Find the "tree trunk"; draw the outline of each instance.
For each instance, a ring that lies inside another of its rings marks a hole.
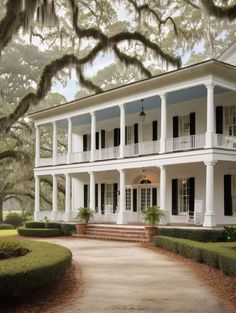
[[[3,203],[4,201],[1,197],[0,200],[0,223],[4,222],[3,221]]]

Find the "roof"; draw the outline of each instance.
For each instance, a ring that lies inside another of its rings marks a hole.
[[[232,44],[220,54],[217,59],[220,61],[225,61],[223,60],[229,56],[229,55],[235,51],[236,51],[236,41],[232,42],[234,43],[230,43]]]
[[[192,75],[195,73],[206,74],[206,70],[207,71],[213,70],[213,67],[220,67],[222,70],[222,67],[235,70],[236,66],[235,66],[213,59],[205,61],[191,65],[155,76],[135,82],[122,86],[107,90],[101,93],[95,94],[79,99],[68,102],[57,106],[32,113],[27,115],[30,119],[34,120],[38,120],[45,117],[50,117],[56,114],[61,114],[80,109],[91,105],[95,103],[98,104],[108,101],[108,98],[114,99],[115,98],[120,98],[121,92],[122,90],[122,96],[125,96],[135,92],[140,92],[141,85],[144,91],[150,89],[159,87],[160,88],[169,84],[176,82],[176,79],[183,78],[187,75],[185,74]]]

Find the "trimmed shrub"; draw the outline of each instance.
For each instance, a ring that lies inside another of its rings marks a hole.
[[[24,256],[0,261],[0,297],[13,296],[18,296],[24,294],[24,293],[59,279],[63,276],[71,264],[72,256],[70,250],[61,246],[49,243],[24,240],[22,243],[23,247],[32,251]]]
[[[49,237],[60,236],[63,234],[61,230],[57,228],[58,229],[53,229],[33,228],[24,228],[22,227],[17,229],[18,234],[22,236],[35,237]]]
[[[224,227],[230,241],[236,241],[236,227],[235,227],[226,226]]]
[[[10,224],[0,224],[0,230],[7,230],[14,229],[14,226]]]
[[[25,224],[25,228],[45,228],[45,223],[43,222],[26,222]]]
[[[73,224],[63,224],[65,223],[61,224],[61,229],[64,235],[69,236],[67,235],[71,235],[76,232],[76,226]]]
[[[186,239],[202,242],[223,242],[227,241],[227,234],[225,230],[195,229],[174,228],[159,228],[158,231],[158,235],[163,236]]]
[[[22,225],[23,223],[23,217],[16,213],[9,213],[5,218],[4,223],[13,225],[14,227],[15,228],[16,228]]]
[[[20,241],[6,240],[1,240],[0,243],[0,260],[2,259],[6,259],[14,257],[23,256],[30,252],[30,250],[24,247]]]
[[[61,223],[53,222],[48,222],[46,223],[45,224],[45,228],[48,229],[61,229]]]
[[[202,243],[185,239],[175,238],[160,236],[154,236],[153,239],[153,243],[154,245],[165,249],[172,252],[179,254],[183,256],[194,260],[198,262],[202,262],[210,266],[215,267],[223,271],[227,275],[236,276],[236,244],[232,243]]]

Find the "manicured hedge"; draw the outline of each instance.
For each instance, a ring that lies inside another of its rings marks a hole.
[[[53,222],[46,222],[45,224],[45,228],[49,229],[53,229],[51,228],[56,229],[61,229],[61,223]]]
[[[223,242],[227,241],[227,234],[225,230],[221,230],[201,229],[195,229],[175,228],[159,228],[157,233],[161,236],[165,236],[177,238],[187,239],[202,242]]]
[[[61,225],[61,229],[64,235],[67,235],[65,236],[72,235],[75,231],[76,233],[76,228],[75,224],[68,224],[62,223]]]
[[[3,223],[5,224],[0,224],[0,230],[7,230],[14,229],[14,226],[10,224],[7,224]]]
[[[50,282],[61,278],[65,273],[71,264],[72,256],[70,250],[61,246],[49,243],[39,242],[24,240],[22,242],[23,246],[31,251],[31,252],[24,256],[0,261],[0,297],[11,296],[17,296],[43,285],[50,283]]]
[[[26,222],[25,224],[25,228],[45,228],[45,222]]]
[[[60,236],[63,234],[61,230],[57,228],[55,229],[51,228],[53,229],[33,228],[25,228],[21,227],[23,228],[18,228],[17,231],[19,235],[31,237],[49,237]]]
[[[223,271],[226,275],[236,276],[236,244],[231,242],[232,243],[202,243],[185,239],[166,237],[157,235],[153,239],[153,243],[154,245],[183,256],[194,260],[198,262],[202,262],[210,266],[215,267]]]

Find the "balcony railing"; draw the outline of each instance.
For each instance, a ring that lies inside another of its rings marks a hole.
[[[99,150],[95,150],[94,153],[94,159],[96,160],[100,160],[111,159],[118,158],[120,155],[120,150],[119,146],[117,146],[115,147],[103,148]]]
[[[90,161],[91,155],[90,151],[83,151],[85,152],[81,152],[71,153],[70,158],[70,162],[73,163],[86,162]]]
[[[124,153],[125,157],[128,157],[142,155],[158,153],[159,151],[159,141],[149,141],[151,142],[146,142],[133,144],[127,145],[124,148]]]
[[[55,163],[60,164],[66,164],[67,162],[67,154],[63,154],[65,155],[58,155],[57,158],[57,162]]]
[[[166,140],[166,152],[173,152],[177,151],[190,150],[195,149],[204,148],[205,144],[205,134],[196,134],[198,135],[184,136],[175,138],[171,138]]]
[[[215,134],[215,139],[214,146],[219,148],[228,149],[232,149],[236,150],[236,137],[224,135],[222,134]]]
[[[49,166],[53,165],[53,160],[50,156],[50,158],[48,157],[46,158],[42,158],[38,159],[37,164],[37,166],[41,167],[42,166]]]

